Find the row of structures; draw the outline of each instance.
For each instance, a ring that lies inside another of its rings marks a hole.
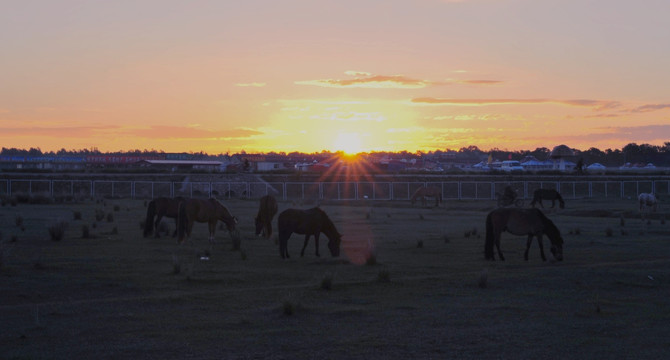
[[[158,153],[160,154],[131,155],[93,154],[78,156],[32,156],[28,155],[14,156],[0,155],[0,170],[33,170],[78,171],[89,169],[111,168],[122,169],[151,169],[174,172],[194,170],[212,172],[253,172],[296,171],[327,172],[350,166],[347,162],[329,153],[308,155],[242,154],[211,156],[200,154],[174,153]],[[402,172],[432,172],[437,173],[454,170],[469,171],[538,172],[549,171],[572,172],[576,170],[577,165],[574,161],[574,153],[566,145],[560,145],[554,148],[547,159],[539,160],[531,156],[518,160],[509,160],[499,161],[490,156],[486,159],[476,158],[460,159],[452,153],[442,154],[440,158],[416,156],[400,157],[390,157],[386,155],[378,157],[371,156],[363,157],[367,170],[371,172],[397,173]],[[617,170],[652,170],[657,168],[651,164],[626,164]],[[599,163],[583,165],[582,170],[592,173],[604,172],[609,169]]]

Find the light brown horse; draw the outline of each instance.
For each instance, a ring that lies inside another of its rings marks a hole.
[[[260,203],[258,212],[255,218],[255,222],[256,234],[257,236],[262,234],[265,238],[270,238],[272,234],[272,220],[278,211],[278,207],[276,199],[270,195],[266,195],[260,198]]]
[[[209,231],[209,240],[210,244],[214,242],[214,238],[217,221],[220,220],[225,223],[229,232],[234,232],[238,221],[236,217],[232,216],[228,209],[216,199],[211,198],[209,199],[189,199],[180,203],[178,219],[179,219],[179,243],[183,243],[185,237],[190,238],[194,222],[208,223]]]
[[[527,245],[524,256],[525,260],[528,261],[528,253],[534,236],[537,237],[541,255],[543,261],[546,261],[542,240],[543,235],[547,235],[551,242],[551,251],[555,259],[561,261],[563,260],[563,239],[559,230],[553,222],[545,216],[541,210],[534,208],[527,209],[511,208],[497,208],[488,214],[486,220],[486,229],[485,256],[486,260],[494,260],[494,244],[496,247],[501,261],[505,260],[500,247],[500,238],[503,231],[509,232],[515,235],[527,235]]]
[[[150,201],[147,206],[147,213],[144,228],[144,237],[151,235],[156,228],[155,237],[159,238],[158,226],[163,216],[175,219],[175,229],[173,236],[177,235],[178,221],[178,210],[180,202],[185,201],[185,198],[181,197],[170,198],[166,197],[159,197]]]
[[[415,203],[419,196],[422,200],[422,205],[427,207],[427,201],[426,197],[435,197],[435,206],[438,207],[441,200],[442,194],[441,190],[436,187],[419,187],[414,193],[411,198],[412,207]]]

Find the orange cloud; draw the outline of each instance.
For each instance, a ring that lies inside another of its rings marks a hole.
[[[149,128],[135,129],[124,129],[123,132],[130,136],[137,136],[146,138],[165,139],[197,139],[220,138],[245,138],[263,133],[252,129],[239,128],[228,130],[211,130],[194,127],[164,126],[153,126]]]
[[[310,85],[324,87],[362,88],[376,88],[411,89],[424,88],[428,86],[437,84],[437,83],[425,80],[414,79],[399,75],[392,75],[388,76],[382,75],[376,75],[372,76],[359,77],[352,79],[344,79],[340,80],[336,79],[309,80],[305,81],[297,81],[296,84],[301,85]],[[363,74],[368,75],[359,71],[358,75]]]
[[[545,104],[550,103],[571,106],[586,107],[590,107],[596,110],[612,109],[620,106],[620,103],[615,101],[587,100],[569,100],[547,99],[451,99],[424,97],[422,98],[415,98],[411,100],[413,103],[437,105],[473,106],[502,105],[527,104]]]
[[[670,108],[670,104],[650,104],[646,105],[640,106],[631,110],[631,112],[636,113],[641,113],[655,111]]]
[[[240,87],[264,87],[268,84],[264,83],[253,82],[251,83],[241,83],[235,84],[235,86]]]

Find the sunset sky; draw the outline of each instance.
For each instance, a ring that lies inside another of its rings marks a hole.
[[[170,152],[261,152],[380,151],[456,149],[473,145],[483,149],[529,150],[563,144],[579,149],[619,149],[629,143],[660,145],[670,140],[670,1],[576,0],[246,0],[242,1],[122,0],[11,0],[3,3],[0,20],[0,147],[40,148],[44,151],[99,148],[102,152],[152,149]]]

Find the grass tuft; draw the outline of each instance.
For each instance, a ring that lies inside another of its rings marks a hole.
[[[333,276],[332,274],[327,274],[322,278],[321,285],[321,289],[328,290],[332,290]]]
[[[390,282],[390,273],[388,269],[381,269],[378,273],[377,280],[380,282]]]
[[[60,221],[49,226],[48,229],[49,234],[52,241],[61,241],[64,237],[66,228],[68,227],[68,223],[63,221]]]

